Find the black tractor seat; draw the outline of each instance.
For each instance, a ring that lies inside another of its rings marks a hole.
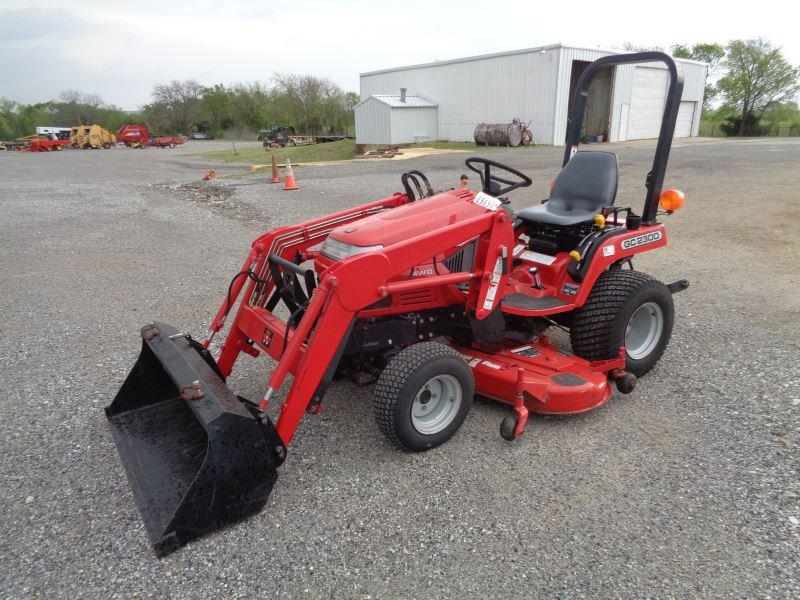
[[[575,153],[556,179],[549,200],[542,204],[521,210],[516,216],[528,222],[543,223],[561,226],[570,226],[589,221],[605,207],[612,206],[615,200],[618,183],[618,161],[615,153],[596,151],[584,151]]]

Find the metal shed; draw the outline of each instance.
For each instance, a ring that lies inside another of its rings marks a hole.
[[[580,73],[592,61],[619,51],[584,48],[555,44],[547,46],[361,73],[360,90],[362,104],[371,97],[394,93],[403,88],[438,105],[436,139],[452,141],[472,141],[475,127],[481,122],[502,123],[517,117],[530,124],[536,144],[563,145],[571,96]],[[612,142],[656,137],[666,94],[667,72],[661,63],[646,65],[623,65],[612,68],[595,79],[589,93],[585,134],[599,136]],[[708,65],[704,63],[676,58],[677,67],[684,73],[685,83],[675,137],[697,136]],[[372,122],[361,120],[356,110],[356,140],[376,137]]]
[[[407,95],[404,89],[398,89],[399,94],[374,94],[362,99],[355,107],[356,143],[360,145],[393,145],[429,141],[438,139],[438,131],[437,104],[419,95]]]

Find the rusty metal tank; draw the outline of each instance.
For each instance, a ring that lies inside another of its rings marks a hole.
[[[519,123],[513,121],[512,123],[496,124],[481,123],[475,128],[474,135],[475,143],[479,145],[499,145],[515,147],[519,146],[522,141],[523,134],[523,130]]]

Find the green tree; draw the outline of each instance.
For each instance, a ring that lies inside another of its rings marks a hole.
[[[726,72],[717,84],[726,104],[738,107],[739,116],[738,127],[738,135],[745,135],[749,125],[757,122],[767,108],[775,103],[789,101],[800,89],[800,69],[790,64],[784,57],[780,49],[772,46],[768,40],[760,38],[752,40],[735,40],[729,43],[724,64]]]
[[[672,55],[678,58],[694,60],[707,63],[709,67],[704,93],[703,104],[703,109],[707,111],[710,107],[711,102],[718,94],[718,90],[715,83],[725,56],[725,48],[721,45],[717,43],[699,43],[692,46],[677,44],[672,47]]]
[[[229,128],[233,123],[231,106],[232,102],[232,98],[235,94],[232,90],[228,90],[223,84],[218,84],[212,87],[207,87],[203,89],[199,112],[199,118],[202,122],[203,128],[210,131],[216,137],[220,137],[225,129]]]

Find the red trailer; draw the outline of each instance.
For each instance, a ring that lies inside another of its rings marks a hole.
[[[159,148],[167,148],[165,147],[173,148],[177,145],[183,144],[185,142],[185,138],[182,136],[158,136],[152,141],[153,145]]]

